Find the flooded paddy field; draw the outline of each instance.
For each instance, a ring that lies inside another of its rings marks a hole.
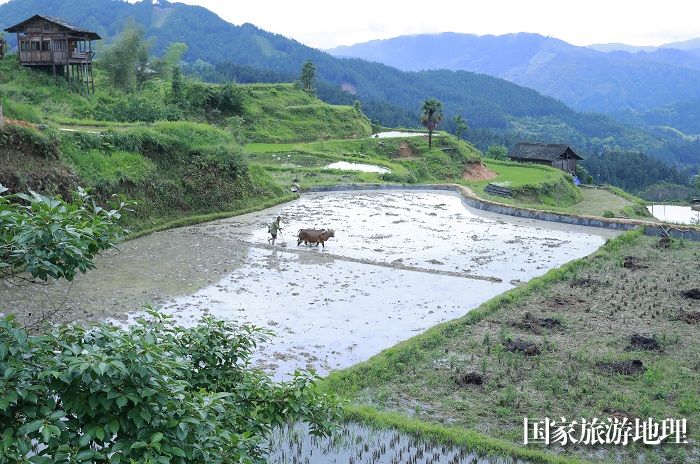
[[[684,224],[696,224],[700,225],[700,205],[694,209],[690,206],[656,204],[647,206],[648,211],[656,218],[667,223]]]
[[[127,319],[147,303],[159,305],[183,324],[191,324],[205,314],[263,326],[278,334],[257,356],[258,363],[281,379],[298,368],[313,368],[322,374],[355,364],[438,323],[459,317],[492,297],[564,263],[591,253],[615,232],[492,215],[464,207],[459,196],[442,192],[395,191],[309,194],[293,202],[253,214],[162,232],[124,243],[97,261],[98,269],[77,279],[70,292],[68,283],[49,284],[40,289],[5,285],[0,290],[0,302],[22,318],[39,308],[49,308],[61,302],[65,320]],[[296,233],[299,228],[334,228],[336,236],[323,247],[297,246]],[[279,214],[284,228],[275,246],[268,245],[266,225]]]
[[[343,161],[339,161],[327,165],[326,168],[329,169],[334,169],[346,171],[373,172],[374,173],[388,173],[392,170],[377,165],[364,163],[354,163]]]
[[[271,452],[268,458],[269,464],[396,464],[401,463],[424,464],[522,464],[526,461],[503,457],[487,457],[469,452],[462,448],[432,443],[391,429],[380,430],[355,423],[343,424],[340,431],[330,438],[318,438],[309,435],[307,427],[302,425],[291,425],[274,431],[270,441]]]

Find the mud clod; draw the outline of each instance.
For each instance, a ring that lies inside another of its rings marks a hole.
[[[637,334],[633,334],[630,339],[630,343],[627,349],[630,350],[640,350],[657,351],[661,349],[660,345],[656,339],[652,337],[648,337],[641,335]]]
[[[660,248],[666,249],[670,247],[672,242],[670,237],[668,236],[663,236],[659,241],[657,244],[657,247]]]
[[[696,311],[689,311],[681,309],[678,313],[678,320],[685,322],[689,324],[700,324],[700,312]]]
[[[455,378],[455,382],[460,386],[476,385],[478,386],[484,384],[484,378],[482,375],[475,372],[470,372],[466,373],[462,373],[458,374]]]
[[[553,318],[541,318],[534,316],[529,312],[526,312],[521,320],[513,324],[513,326],[536,333],[541,333],[545,329],[551,330],[558,329],[562,327],[561,321]]]
[[[595,285],[599,283],[596,279],[586,278],[579,278],[577,279],[572,280],[570,286],[573,287],[590,287]]]
[[[637,257],[633,256],[628,256],[624,258],[623,266],[624,268],[634,270],[639,269],[643,269],[648,268],[648,266],[641,264],[641,260]]]
[[[699,300],[700,300],[700,288],[691,288],[693,289],[686,290],[682,292],[683,297],[690,299]]]
[[[536,344],[531,342],[520,340],[514,340],[508,339],[504,344],[505,350],[512,352],[519,352],[524,354],[528,356],[532,356],[539,355],[540,351]]]
[[[596,366],[598,370],[604,373],[612,374],[633,375],[647,371],[641,360],[631,360],[629,361],[599,362]]]

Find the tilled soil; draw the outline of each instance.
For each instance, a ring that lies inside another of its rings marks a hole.
[[[300,367],[324,373],[365,360],[377,352],[441,322],[461,316],[483,302],[512,287],[511,280],[522,282],[573,259],[593,252],[613,233],[600,229],[580,228],[487,214],[465,208],[457,195],[447,193],[398,191],[338,193],[305,195],[299,200],[258,213],[162,232],[124,243],[98,260],[96,270],[78,278],[72,287],[64,283],[35,287],[0,287],[0,301],[23,321],[36,316],[38,308],[62,307],[59,320],[97,321],[107,319],[121,320],[139,314],[144,304],[154,304],[175,315],[180,323],[192,324],[205,314],[251,323],[273,330],[277,334],[257,357],[259,364],[281,377]],[[296,246],[296,232],[302,228],[333,228],[337,235],[321,247]],[[267,223],[281,214],[283,230],[274,246],[267,243]]]

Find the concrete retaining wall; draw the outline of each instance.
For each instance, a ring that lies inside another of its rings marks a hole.
[[[424,185],[394,185],[372,184],[348,184],[344,185],[322,186],[308,188],[303,192],[328,192],[374,190],[382,191],[397,190],[430,190],[451,191],[459,194],[465,204],[471,207],[493,213],[513,216],[523,218],[583,226],[604,228],[623,231],[627,231],[644,226],[646,235],[655,236],[665,235],[667,229],[669,234],[675,238],[681,238],[685,240],[700,241],[700,229],[675,226],[670,230],[650,221],[632,220],[573,215],[564,213],[548,212],[524,208],[520,208],[500,203],[484,200],[474,196],[467,188],[457,185],[446,184]]]

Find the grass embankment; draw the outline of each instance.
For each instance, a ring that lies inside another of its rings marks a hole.
[[[325,384],[352,402],[355,414],[372,418],[379,413],[361,409],[362,405],[411,417],[428,430],[434,424],[449,424],[462,430],[475,430],[516,447],[522,442],[522,417],[581,418],[627,417],[632,418],[688,418],[688,434],[694,445],[643,448],[639,446],[617,447],[604,456],[595,453],[599,448],[575,447],[556,451],[580,458],[613,460],[618,451],[628,463],[646,454],[646,462],[682,462],[698,450],[699,430],[691,424],[700,423],[700,342],[697,337],[700,309],[699,300],[684,296],[682,292],[696,288],[700,243],[673,242],[669,247],[660,246],[658,238],[645,237],[637,230],[610,241],[593,255],[566,265],[490,301],[459,319],[434,327],[423,334],[394,346],[364,363],[330,375]],[[641,359],[646,371],[632,375],[605,373],[600,363]],[[531,357],[504,348],[509,339],[534,343],[540,353]],[[633,333],[656,339],[660,349],[643,350],[631,344]],[[498,449],[480,435],[463,434],[461,442],[472,446]],[[483,377],[483,385],[458,385],[456,378],[471,371]],[[437,434],[449,439],[452,435],[445,431]],[[399,426],[403,420],[390,415]]]
[[[0,93],[5,114],[11,121],[0,133],[0,181],[14,191],[34,190],[66,196],[78,186],[91,189],[105,202],[115,193],[135,202],[134,211],[126,216],[127,226],[136,231],[153,230],[261,208],[291,198],[288,189],[280,186],[266,170],[248,163],[240,140],[270,140],[340,138],[368,136],[371,130],[368,119],[352,107],[328,105],[290,84],[217,86],[187,81],[182,99],[176,102],[170,90],[170,84],[159,79],[150,80],[130,94],[110,87],[101,71],[96,69],[97,93],[89,97],[73,93],[64,79],[20,67],[13,56],[0,62]],[[48,125],[46,130],[38,130],[30,125]],[[78,132],[60,131],[66,127]]]
[[[114,193],[137,203],[126,217],[126,225],[133,231],[157,228],[167,224],[175,225],[195,219],[182,219],[192,216],[212,217],[216,213],[245,211],[271,205],[289,196],[263,169],[247,166],[242,150],[231,134],[209,125],[186,122],[160,122],[148,127],[139,127],[124,131],[109,131],[102,134],[41,132],[34,129],[7,125],[0,132],[0,182],[14,191],[34,190],[66,196],[79,186],[92,189],[100,200],[107,203]]]
[[[357,138],[368,137],[371,133],[371,125],[369,119],[353,107],[326,104],[317,98],[302,91],[295,84],[251,84],[240,86],[243,96],[243,131],[247,140],[259,142],[284,142],[311,141],[338,138]]]
[[[562,210],[578,203],[583,199],[580,190],[573,185],[571,177],[562,171],[545,166],[487,159],[483,163],[489,171],[497,174],[496,178],[485,180],[467,180],[463,183],[470,187],[480,197],[499,202],[539,209],[557,209]],[[483,190],[490,183],[494,183],[511,189],[513,193],[512,197],[503,197],[490,195]]]
[[[653,219],[646,209],[644,201],[617,188],[609,186],[595,188],[584,186],[580,188],[574,186],[569,175],[557,169],[540,165],[517,163],[484,158],[484,164],[488,170],[496,174],[496,178],[485,180],[468,180],[463,183],[468,186],[479,196],[486,199],[516,206],[587,216]],[[513,196],[509,198],[490,195],[483,190],[491,182],[513,189]]]
[[[480,161],[480,154],[474,147],[467,143],[445,136],[435,140],[431,150],[426,139],[419,137],[378,139],[368,138],[353,140],[334,140],[306,143],[268,144],[250,144],[246,146],[251,165],[258,165],[283,185],[297,183],[303,188],[320,185],[355,183],[393,183],[408,184],[449,182],[458,181],[467,166]],[[391,170],[387,173],[379,173],[344,171],[326,168],[333,160],[376,165]]]
[[[307,143],[254,143],[246,146],[250,162],[260,166],[283,185],[297,183],[303,188],[320,185],[329,185],[341,183],[398,183],[409,184],[432,183],[456,183],[470,187],[477,195],[483,198],[519,206],[578,214],[588,213],[600,216],[604,213],[605,199],[601,197],[587,202],[587,191],[582,191],[574,186],[569,176],[561,171],[543,166],[488,160],[483,161],[487,169],[496,174],[496,178],[484,180],[464,180],[463,173],[482,161],[478,151],[468,143],[456,141],[453,137],[444,134],[440,138],[436,138],[433,150],[429,151],[426,139],[417,137],[349,140],[335,140]],[[340,160],[355,163],[371,164],[392,170],[386,174],[330,170],[326,168],[329,163]],[[484,188],[492,182],[507,186],[514,191],[513,197],[505,198],[486,194]],[[625,207],[633,204],[605,190],[609,200],[623,201]],[[581,207],[588,204],[598,207],[599,211]]]

